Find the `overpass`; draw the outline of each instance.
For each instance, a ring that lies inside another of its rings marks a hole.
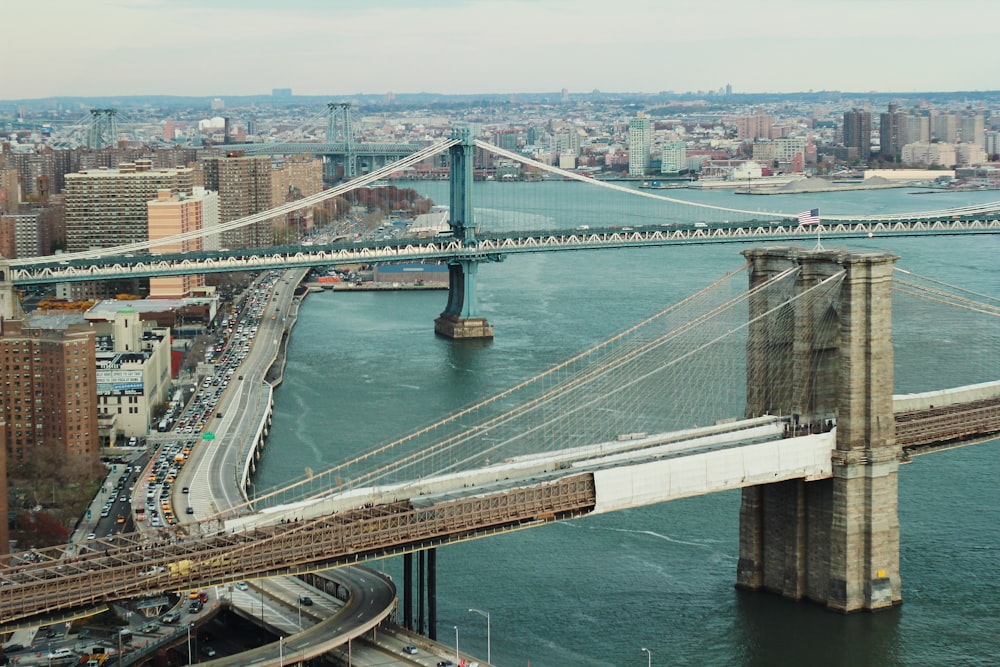
[[[166,531],[124,537],[108,552],[78,554],[65,547],[5,559],[0,570],[2,623],[115,598],[235,581],[250,577],[301,573],[594,514],[731,488],[744,488],[738,584],[821,601],[836,609],[880,608],[900,602],[895,491],[896,466],[911,454],[983,440],[1000,431],[994,382],[930,395],[893,398],[888,296],[894,257],[873,253],[848,253],[778,247],[748,251],[751,289],[737,301],[750,307],[750,321],[744,325],[745,418],[708,427],[643,432],[622,429],[635,415],[594,414],[605,406],[627,406],[649,419],[638,399],[667,386],[661,372],[682,359],[638,362],[674,334],[627,339],[662,318],[657,316],[595,348],[599,363],[578,367],[581,355],[566,363],[575,370],[556,383],[548,372],[539,393],[510,407],[511,391],[483,402],[496,414],[470,408],[363,457],[202,522],[193,536],[179,538]],[[695,355],[691,339],[718,358],[717,342],[731,337],[699,327],[690,339],[678,339],[684,361]],[[861,524],[848,535],[837,534],[831,512],[861,512]],[[804,554],[801,538],[831,545],[820,562]],[[570,447],[584,428],[607,435]],[[614,396],[613,387],[638,387],[637,400]],[[798,573],[787,580],[788,562],[797,563]],[[426,435],[433,444],[406,448]],[[773,530],[806,521],[798,531]],[[849,572],[834,569],[835,552]],[[392,465],[377,457],[387,452],[396,457]],[[896,423],[906,447],[895,441]]]

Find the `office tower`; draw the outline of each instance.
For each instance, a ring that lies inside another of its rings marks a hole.
[[[168,190],[161,190],[155,201],[148,202],[148,236],[151,241],[165,238],[188,232],[216,227],[219,223],[219,211],[218,194],[195,186],[191,195],[173,194]],[[182,298],[190,296],[192,289],[204,286],[204,275],[165,276],[150,278],[149,298]],[[207,248],[201,237],[150,247],[150,254],[168,254],[202,250]],[[208,244],[209,249],[219,249],[218,235],[212,235]]]
[[[90,329],[46,330],[31,328],[22,320],[0,321],[1,386],[3,429],[5,438],[8,470],[29,465],[61,466],[67,476],[74,470],[89,475],[99,463],[100,454],[96,413],[95,336]]]
[[[225,223],[267,210],[272,207],[271,160],[269,156],[247,156],[237,150],[222,157],[210,157],[203,160],[204,182],[205,188],[219,193],[220,223]],[[223,232],[221,238],[222,247],[232,249],[270,247],[273,239],[272,224],[270,219],[227,232]]]
[[[644,112],[638,112],[636,117],[630,120],[629,125],[629,175],[644,176],[650,164],[650,151],[652,144],[652,136],[653,132],[651,119],[645,116]]]
[[[867,161],[870,156],[871,146],[871,112],[855,108],[850,111],[844,112],[843,119],[843,145],[849,149],[856,149],[857,157],[862,160]]]
[[[66,175],[66,249],[71,252],[85,251],[94,248],[105,248],[144,241],[148,239],[147,202],[157,199],[157,193],[164,189],[190,196],[193,185],[193,176],[191,168],[153,169],[149,160],[138,160],[134,163],[123,163],[116,170],[96,169]]]

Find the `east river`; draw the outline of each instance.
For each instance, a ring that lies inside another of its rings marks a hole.
[[[719,493],[444,547],[438,551],[439,639],[450,644],[458,626],[461,650],[486,657],[486,619],[467,611],[475,607],[491,614],[493,663],[506,666],[646,665],[648,648],[654,665],[996,665],[1000,659],[1000,441],[919,457],[900,469],[901,562],[904,604],[878,614],[837,615],[812,604],[734,590],[737,557],[739,492]],[[315,293],[306,298],[291,340],[284,383],[277,389],[274,424],[256,481],[258,490],[300,477],[307,468],[318,471],[534,375],[683,298],[743,264],[739,244],[517,255],[479,269],[480,309],[496,328],[493,343],[457,343],[434,337],[432,320],[445,308],[445,292]],[[1000,377],[998,323],[970,329],[961,321],[895,311],[896,393],[926,390]],[[901,256],[896,266],[985,294],[1000,296],[1000,237],[982,236],[848,241],[851,247],[880,248]],[[820,206],[824,214],[927,210],[1000,199],[1000,192],[951,193],[920,196],[895,190],[742,198],[727,192],[670,194],[742,209],[751,205],[789,212]],[[476,184],[477,201],[487,200],[501,187],[530,197],[558,184]],[[445,183],[416,184],[444,203]],[[396,574],[398,561],[372,564]],[[561,190],[579,200],[578,185]]]

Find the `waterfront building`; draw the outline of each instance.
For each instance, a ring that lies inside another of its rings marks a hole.
[[[856,108],[843,113],[843,145],[849,149],[855,149],[859,160],[866,161],[870,158],[872,129],[871,122],[871,112]]]
[[[901,153],[901,160],[905,165],[924,167],[934,166],[951,167],[956,166],[956,154],[955,145],[944,143],[914,143],[903,146]]]
[[[95,335],[88,329],[45,330],[30,327],[22,320],[0,320],[0,354],[2,358],[0,391],[3,438],[6,443],[7,469],[41,461],[56,463],[81,471],[91,471],[99,462],[98,432],[96,414]]]
[[[980,165],[987,162],[987,156],[984,149],[975,143],[967,143],[963,142],[955,145],[955,164],[959,166],[965,166]]]
[[[653,131],[651,119],[647,117],[640,111],[635,118],[630,120],[628,133],[629,141],[629,175],[636,176],[644,175],[650,164],[650,151],[652,144],[652,137]]]
[[[686,168],[686,143],[682,141],[665,141],[661,146],[661,173],[666,174],[674,174],[678,173]]]
[[[148,215],[148,236],[151,241],[162,239],[184,233],[217,227],[219,223],[219,203],[218,194],[195,185],[190,196],[172,193],[168,190],[160,190],[156,200],[147,203]],[[192,275],[150,277],[149,298],[181,298],[189,296],[194,290],[204,286],[204,274]],[[216,250],[220,248],[219,235],[215,234],[205,237],[200,237],[158,245],[150,249],[151,254],[166,254],[205,250]]]
[[[66,175],[66,248],[70,253],[145,241],[148,237],[147,203],[156,199],[158,191],[165,190],[191,195],[193,184],[192,168],[154,169],[150,160],[145,159],[130,163],[123,163],[115,170],[103,169],[87,170]]]
[[[270,209],[272,205],[271,159],[267,156],[247,156],[241,152],[233,152],[223,156],[206,157],[202,162],[206,189],[218,192],[220,211],[220,222],[225,223]],[[254,248],[269,247],[273,241],[272,221],[267,220],[222,233],[221,243],[224,248]]]

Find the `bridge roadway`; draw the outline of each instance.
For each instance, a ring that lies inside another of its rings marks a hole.
[[[923,236],[1000,233],[1000,218],[995,214],[988,217],[978,215],[929,219],[885,219],[825,222],[820,226],[803,226],[787,221],[770,220],[702,226],[695,224],[596,228],[585,230],[545,230],[504,234],[480,233],[474,242],[463,242],[454,238],[396,239],[381,242],[343,243],[177,254],[92,257],[88,252],[82,258],[64,254],[58,261],[52,258],[9,261],[9,281],[16,285],[41,284],[127,277],[175,275],[387,262],[462,259],[478,261],[499,261],[509,254],[654,246],[799,240],[811,243],[818,230],[827,238],[858,238],[894,236]]]
[[[0,573],[0,623],[5,624],[35,615],[137,595],[200,587],[258,577],[297,574],[539,525],[549,522],[727,489],[797,478],[816,479],[831,476],[835,431],[792,438],[783,437],[784,421],[774,417],[761,418],[667,434],[616,440],[560,452],[521,457],[487,468],[425,479],[412,483],[370,488],[228,520],[199,523],[200,535],[181,539],[163,530],[150,534],[121,536],[115,549],[63,560],[64,547],[37,552],[32,562],[4,560]],[[930,437],[968,444],[997,434],[1000,420],[981,424],[979,433],[967,433],[968,413],[957,401],[950,408],[955,420],[954,439],[935,430]],[[910,449],[926,444],[911,438]]]
[[[659,435],[633,434],[629,437],[559,452],[518,457],[498,465],[406,483],[354,490],[304,503],[288,505],[222,521],[213,519],[192,525],[200,534],[181,538],[166,530],[120,536],[106,551],[76,556],[62,546],[33,553],[31,561],[14,555],[0,559],[0,625],[34,616],[139,595],[200,587],[266,576],[297,574],[544,524],[548,522],[671,500],[687,496],[795,478],[816,479],[831,476],[835,431],[785,438],[784,420],[773,416],[755,419]],[[896,399],[899,436],[907,453],[920,453],[937,442],[951,447],[995,437],[1000,428],[1000,382]],[[234,471],[233,463],[216,462],[216,470]],[[227,472],[219,480],[236,478]]]

